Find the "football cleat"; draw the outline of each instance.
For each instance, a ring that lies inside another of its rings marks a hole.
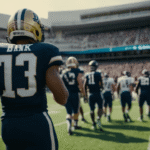
[[[127,114],[126,113],[127,120],[128,122],[132,122],[132,121],[129,115]]]
[[[36,13],[35,14],[32,10],[26,9],[20,9],[13,15],[12,15],[8,21],[7,30],[8,37],[7,39],[9,43],[14,43],[15,45],[16,38],[23,37],[28,37],[32,39],[37,42],[43,42],[44,40],[44,28],[39,18]]]
[[[98,129],[96,127],[96,123],[95,123],[92,125],[92,129],[94,130]]]
[[[143,122],[143,116],[140,116],[140,121]]]
[[[125,114],[122,116],[124,117],[124,121],[127,122],[127,118]]]
[[[110,122],[111,122],[111,117],[109,116],[107,116],[107,121]]]
[[[86,123],[87,121],[83,118],[82,117],[82,121]]]
[[[105,132],[104,131],[101,127],[100,130],[101,132]]]
[[[68,135],[72,135],[73,133],[71,130],[71,129],[68,131]]]

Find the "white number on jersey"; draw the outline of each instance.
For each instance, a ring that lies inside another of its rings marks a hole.
[[[65,73],[64,77],[68,83],[70,85],[74,85],[75,83],[75,74],[73,72],[69,72],[68,71],[69,80]],[[70,79],[69,81],[70,78],[71,80]]]
[[[17,88],[17,95],[19,95],[21,97],[28,97],[32,96],[36,93],[37,89],[37,85],[35,75],[36,77],[36,73],[37,57],[33,54],[19,54],[15,59],[15,66],[24,66],[24,62],[27,61],[29,70],[24,72],[24,76],[28,78],[28,89],[22,88]],[[0,56],[0,67],[4,62],[4,83],[5,89],[2,96],[5,97],[15,98],[15,91],[12,90],[12,69],[13,71],[12,64],[12,55],[2,55],[4,56]]]
[[[128,88],[130,83],[129,82],[128,80],[122,80],[121,83],[121,87],[124,88]]]
[[[141,85],[145,86],[143,85],[149,85],[149,78],[142,78],[141,81]]]
[[[91,85],[95,84],[94,77],[94,72],[90,74],[89,73],[88,77],[89,81],[88,79],[89,82],[89,85]]]

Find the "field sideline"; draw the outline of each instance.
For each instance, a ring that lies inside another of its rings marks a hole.
[[[53,121],[55,127],[59,142],[59,150],[150,150],[150,120],[146,115],[146,107],[145,105],[144,114],[144,122],[141,122],[138,120],[139,116],[139,110],[138,103],[137,101],[133,101],[133,106],[130,115],[133,121],[134,122],[128,123],[124,123],[124,121],[122,115],[121,108],[119,100],[117,100],[113,101],[113,106],[112,121],[110,124],[106,119],[103,115],[102,120],[102,124],[105,131],[103,133],[97,130],[95,131],[91,129],[92,124],[91,121],[90,116],[90,112],[88,104],[82,103],[85,115],[85,119],[89,122],[87,123],[83,123],[80,118],[78,124],[82,126],[82,130],[75,130],[73,135],[72,136],[68,136],[67,131],[65,117],[66,119],[66,111],[64,107],[57,104],[52,98],[52,94],[47,93],[48,99],[48,107],[49,113]],[[5,150],[5,146],[3,142],[1,136],[0,138],[0,150]],[[0,106],[0,116],[2,112],[1,109],[1,104]],[[1,128],[1,124],[0,122],[0,126]]]

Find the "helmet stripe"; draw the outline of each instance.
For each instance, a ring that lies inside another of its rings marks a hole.
[[[17,25],[19,31],[21,28],[21,19],[22,9],[18,11],[17,20]]]
[[[21,20],[24,21],[25,13],[27,9],[23,9],[21,16]]]
[[[17,30],[17,19],[18,11],[15,15],[14,19],[15,23],[15,27]]]
[[[27,9],[23,9],[21,16],[21,21],[24,21],[25,15],[25,13]],[[21,30],[25,29],[23,27],[25,26],[22,24],[21,29]]]

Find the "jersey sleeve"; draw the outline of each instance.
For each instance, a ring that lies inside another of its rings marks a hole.
[[[47,53],[47,58],[48,60],[47,65],[47,69],[52,66],[57,65],[59,66],[63,64],[62,57],[60,54],[59,49],[57,47],[53,46],[49,47],[48,46]]]
[[[80,73],[84,74],[84,71],[78,68],[78,73]]]

